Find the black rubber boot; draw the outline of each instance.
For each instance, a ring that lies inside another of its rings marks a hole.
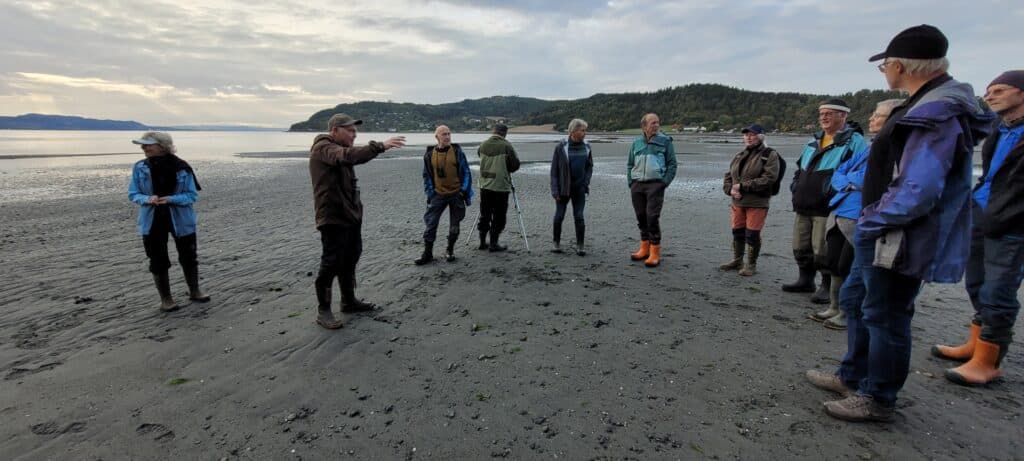
[[[830,304],[831,275],[823,273],[821,275],[821,283],[817,290],[811,298],[811,301],[816,304]]]
[[[340,282],[342,294],[342,300],[341,309],[343,313],[366,312],[376,309],[376,305],[359,300],[355,295],[354,291],[355,285],[354,267],[351,272],[347,271],[343,272],[340,276]]]
[[[189,290],[189,296],[190,300],[202,303],[210,301],[211,298],[200,289],[199,284],[198,267],[183,267],[183,271]]]
[[[815,291],[815,282],[814,284],[815,271],[813,267],[799,267],[799,279],[793,283],[782,285],[782,290],[788,292],[811,292]]]
[[[424,242],[424,249],[422,255],[418,259],[414,260],[414,264],[419,265],[424,265],[434,260],[432,252],[433,248],[433,242]]]
[[[490,243],[487,249],[491,252],[497,252],[506,251],[507,247],[499,244],[499,233],[492,230],[490,233]]]
[[[457,237],[449,237],[447,246],[446,251],[444,257],[447,262],[453,262],[456,258],[454,254],[454,248],[457,241]]]
[[[166,312],[170,312],[178,309],[179,307],[172,297],[171,292],[168,273],[165,269],[163,272],[153,274],[155,284],[161,299],[160,310]]]
[[[479,250],[486,250],[488,249],[487,238],[487,232],[481,231],[479,236],[480,242],[480,243],[478,247]]]
[[[577,247],[576,252],[578,256],[582,256],[586,255],[586,251],[584,246],[585,234],[585,224],[578,220],[575,224],[576,239]]]
[[[556,253],[562,253],[563,251],[560,243],[562,230],[562,223],[557,222],[553,224],[553,244],[551,252]]]

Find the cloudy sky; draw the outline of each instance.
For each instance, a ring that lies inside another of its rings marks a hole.
[[[485,1],[343,0],[329,1],[144,0],[0,0],[0,116],[33,112],[140,121],[149,124],[244,124],[284,128],[318,110],[357,100],[438,103],[497,95],[516,95],[555,99],[584,97],[600,92],[644,91],[697,82],[721,83],[751,90],[835,93],[884,86],[884,80],[866,58],[882,50],[895,32],[920,23],[936,24],[950,39],[951,73],[983,92],[983,86],[1004,69],[1024,67],[1019,30],[1024,21],[1024,3],[1018,0],[934,1],[912,0],[890,1],[748,0],[740,3],[710,0],[680,1]]]

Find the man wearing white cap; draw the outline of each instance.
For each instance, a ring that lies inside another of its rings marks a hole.
[[[818,111],[821,130],[815,133],[805,146],[799,159],[791,187],[793,208],[796,215],[793,228],[792,250],[799,270],[799,277],[796,282],[782,286],[783,290],[789,292],[815,292],[814,278],[817,271],[822,271],[821,284],[811,298],[812,302],[823,304],[830,301],[831,277],[825,270],[827,264],[826,243],[826,222],[830,212],[829,203],[832,196],[831,181],[832,174],[839,165],[867,146],[860,128],[846,122],[850,109],[847,103],[840,99],[831,99],[821,104]]]

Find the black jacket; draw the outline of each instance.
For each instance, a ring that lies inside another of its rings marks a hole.
[[[1007,234],[1024,234],[1024,138],[1011,150],[993,178],[988,203],[982,214],[982,221],[973,225],[988,236],[997,237]],[[993,156],[1001,134],[997,126],[986,140],[982,149],[983,171],[975,190],[979,188],[988,173]]]

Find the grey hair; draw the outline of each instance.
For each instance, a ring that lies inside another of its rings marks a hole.
[[[586,121],[577,118],[570,121],[567,127],[567,132],[571,134],[575,131],[581,129],[585,130],[588,129],[588,124]]]
[[[176,148],[170,135],[163,132],[147,132],[143,134],[142,138],[149,138],[155,140],[160,147],[166,152],[172,154],[176,154]]]
[[[908,74],[916,76],[925,76],[934,74],[947,72],[949,68],[949,62],[946,57],[931,59],[920,59],[900,58],[892,57],[889,62],[896,62],[900,63]]]
[[[875,111],[885,111],[887,115],[890,114],[895,107],[901,104],[906,100],[902,99],[887,99],[889,100],[884,100],[877,103]]]
[[[642,126],[646,125],[648,117],[648,116],[653,115],[657,117],[657,114],[652,112],[653,113],[648,113],[644,115],[641,119],[641,126]]]

